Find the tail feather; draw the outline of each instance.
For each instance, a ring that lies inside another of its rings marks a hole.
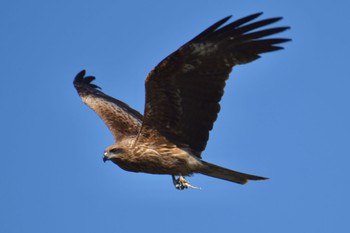
[[[221,179],[241,184],[245,184],[249,180],[264,180],[269,179],[264,177],[247,174],[235,171],[215,165],[204,161],[202,161],[203,165],[204,165],[200,171],[198,172],[201,173],[201,174]]]

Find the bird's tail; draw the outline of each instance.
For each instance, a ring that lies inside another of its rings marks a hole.
[[[249,180],[265,180],[269,178],[267,178],[253,175],[242,173],[225,168],[216,165],[203,161],[202,162],[204,166],[198,172],[205,175],[225,180],[241,184],[245,184]]]

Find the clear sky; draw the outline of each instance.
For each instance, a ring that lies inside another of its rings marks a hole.
[[[349,1],[277,1],[267,0],[231,1],[133,1],[34,1],[15,0],[0,2],[0,76],[1,81],[0,102],[1,106],[0,137],[1,152],[0,173],[0,233],[29,232],[105,232],[170,232],[257,232],[280,233],[313,232],[349,232],[350,188],[349,184],[350,144],[349,103],[350,97],[349,56],[350,50]],[[96,84],[102,87],[103,91],[123,101],[143,113],[144,101],[144,77],[158,62],[215,21],[232,14],[235,19],[260,11],[264,12],[262,18],[280,16],[285,18],[275,25],[293,27],[279,36],[294,39],[285,45],[285,50],[263,55],[261,60],[235,68],[226,87],[221,111],[203,156],[205,160],[240,171],[270,177],[269,181],[251,182],[243,186],[199,175],[188,178],[192,184],[202,187],[202,191],[192,190],[179,191],[174,188],[170,177],[126,172],[111,163],[102,163],[103,150],[113,142],[113,138],[98,116],[81,102],[72,84],[74,76],[82,69],[97,77]]]

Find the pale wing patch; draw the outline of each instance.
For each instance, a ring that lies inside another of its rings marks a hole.
[[[217,45],[210,42],[206,42],[208,43],[195,43],[191,44],[191,45],[193,49],[192,54],[203,56],[203,55],[207,56],[211,54],[217,50]]]
[[[107,102],[102,98],[97,98],[94,96],[88,95],[83,99],[84,103],[91,107],[91,108],[99,114],[104,114],[102,113],[111,114],[115,114],[119,116],[121,120],[128,121],[132,122],[135,125],[141,125],[141,121],[140,121],[136,118],[133,117],[129,114],[122,108],[118,106],[111,102]],[[104,112],[102,108],[95,108],[95,106],[102,105],[102,104],[106,106],[108,108],[104,108]]]
[[[195,69],[195,66],[191,64],[185,64],[182,69],[183,72],[186,73],[191,71]]]

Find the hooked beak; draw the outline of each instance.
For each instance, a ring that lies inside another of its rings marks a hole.
[[[105,152],[103,158],[103,162],[105,162],[110,159],[108,157],[107,155],[107,152]]]

